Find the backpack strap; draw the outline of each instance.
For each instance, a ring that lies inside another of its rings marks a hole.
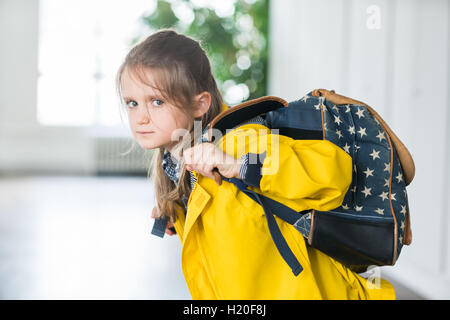
[[[220,130],[223,136],[227,129],[234,128],[241,123],[249,120],[255,117],[277,109],[283,107],[288,107],[289,103],[285,100],[276,96],[264,96],[259,98],[253,99],[232,107],[216,116],[209,124],[209,128],[207,134],[206,141],[213,142],[213,129]],[[220,186],[222,182],[221,176],[218,172],[217,167],[213,171],[215,183]]]
[[[159,218],[155,219],[151,233],[152,234],[162,238],[164,237],[166,227],[169,220],[168,216],[163,218]]]
[[[241,180],[236,178],[227,178],[218,173],[223,180],[234,184],[237,188],[262,206],[267,220],[269,230],[272,238],[281,256],[289,266],[295,276],[299,275],[303,268],[289,247],[280,230],[272,211],[277,211],[276,215],[283,220],[293,225],[299,218],[300,213],[274,200],[259,194],[247,188],[249,186]]]
[[[242,122],[276,109],[288,106],[288,102],[281,98],[274,96],[264,96],[259,98],[250,100],[232,107],[216,116],[210,123],[208,133],[208,141],[211,142],[213,129],[218,129],[223,134],[225,134],[226,130],[237,126]]]

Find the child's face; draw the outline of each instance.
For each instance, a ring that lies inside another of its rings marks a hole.
[[[125,104],[127,109],[130,127],[133,135],[142,148],[147,149],[151,149],[163,147],[169,150],[178,143],[179,137],[174,136],[175,141],[172,141],[172,133],[177,129],[187,129],[189,125],[189,119],[180,109],[171,104],[163,98],[159,92],[151,87],[141,82],[134,77],[125,69],[122,75],[122,91]],[[149,83],[155,83],[150,72],[146,72]]]

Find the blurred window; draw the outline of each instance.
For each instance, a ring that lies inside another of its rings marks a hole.
[[[144,14],[150,14],[156,9],[156,0],[111,1],[103,0],[40,0],[39,50],[39,62],[37,121],[42,125],[73,126],[115,126],[121,124],[119,101],[115,88],[115,74],[129,49],[134,37],[144,31],[146,27],[139,18]]]

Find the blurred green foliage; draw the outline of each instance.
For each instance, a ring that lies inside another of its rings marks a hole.
[[[156,9],[152,13],[142,16],[142,21],[152,32],[162,28],[172,28],[199,41],[210,59],[214,75],[226,103],[230,105],[236,104],[246,100],[260,97],[266,95],[267,81],[266,77],[268,65],[268,14],[269,0],[222,0],[218,1],[184,0],[158,0]],[[133,42],[140,41],[136,37]]]

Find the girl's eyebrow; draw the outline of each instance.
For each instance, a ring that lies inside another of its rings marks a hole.
[[[144,97],[148,100],[152,99],[153,98],[160,99],[161,97],[157,95],[147,95]],[[126,96],[122,98],[124,99],[122,100],[132,100],[135,98]]]

